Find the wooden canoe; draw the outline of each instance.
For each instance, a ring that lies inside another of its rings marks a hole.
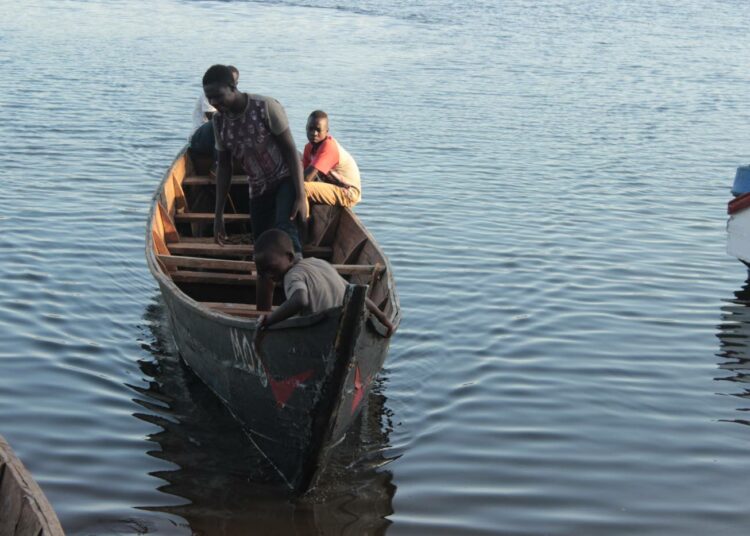
[[[227,205],[226,231],[236,242],[220,246],[212,238],[215,183],[207,173],[210,163],[183,150],[169,167],[154,197],[147,228],[146,261],[160,288],[169,317],[173,339],[183,360],[217,395],[240,422],[257,448],[266,456],[290,488],[300,493],[310,488],[333,447],[340,442],[360,412],[372,382],[385,360],[389,343],[383,326],[365,310],[365,297],[370,297],[397,326],[400,320],[400,310],[390,264],[377,243],[351,210],[314,204],[303,240],[304,255],[327,258],[350,283],[344,305],[310,316],[287,319],[256,337],[257,311],[254,304],[256,275],[249,238],[247,178],[234,176]],[[274,306],[283,301],[282,290],[276,288]]]
[[[0,536],[61,536],[65,534],[55,513],[41,489],[21,462],[16,456],[7,442],[0,435]]]

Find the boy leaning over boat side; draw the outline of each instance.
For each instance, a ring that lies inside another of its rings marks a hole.
[[[312,203],[353,207],[361,200],[361,182],[359,169],[354,159],[329,133],[328,116],[325,111],[315,110],[309,115],[306,126],[306,132],[309,143],[305,146],[302,160],[304,171],[305,188],[308,201]]]
[[[342,305],[348,284],[327,261],[315,258],[302,259],[295,254],[290,237],[280,230],[272,229],[263,233],[255,243],[255,262],[259,274],[263,274],[274,282],[283,282],[286,301],[270,314],[259,317],[259,327],[263,329],[295,315],[308,315]],[[366,302],[367,309],[387,328],[387,337],[391,336],[395,329],[393,325],[384,313],[368,298]]]
[[[277,228],[288,234],[295,252],[301,255],[301,245],[296,220],[298,216],[303,221],[307,219],[308,210],[299,155],[292,136],[285,110],[277,100],[265,96],[240,92],[236,86],[232,72],[226,65],[214,65],[207,70],[203,78],[204,93],[210,104],[217,110],[212,119],[216,142],[217,160],[216,200],[214,222],[214,241],[223,246],[225,242],[224,210],[233,172],[233,159],[239,160],[248,177],[251,226],[254,240],[268,229]],[[271,310],[273,282],[260,275],[256,286],[257,296],[256,303],[259,310]]]

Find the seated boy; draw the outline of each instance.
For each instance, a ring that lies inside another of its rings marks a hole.
[[[295,255],[291,240],[288,234],[278,229],[271,229],[263,233],[255,243],[255,260],[258,271],[275,282],[283,282],[286,301],[273,312],[259,318],[259,327],[263,329],[297,314],[309,315],[343,304],[347,283],[330,264],[323,260],[315,258],[302,259]],[[367,308],[387,329],[387,337],[391,336],[395,329],[393,325],[383,312],[368,298],[366,302]]]
[[[361,184],[359,170],[356,163],[349,153],[328,133],[328,116],[324,111],[316,110],[310,114],[306,127],[307,136],[309,143],[305,146],[303,154],[303,165],[306,194],[309,202],[314,203],[352,207],[361,200]]]

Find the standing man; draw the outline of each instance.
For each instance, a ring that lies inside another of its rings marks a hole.
[[[301,246],[296,218],[307,219],[307,206],[301,164],[284,109],[276,99],[260,95],[238,92],[231,69],[224,65],[212,65],[203,76],[204,93],[210,104],[218,111],[212,117],[218,161],[214,229],[214,240],[219,244],[224,244],[226,237],[224,222],[224,210],[233,171],[233,159],[238,160],[248,176],[252,233],[255,240],[267,229],[277,228],[287,233],[291,239],[295,253],[301,257]],[[258,275],[257,288],[257,310],[271,310],[274,283],[270,278]]]

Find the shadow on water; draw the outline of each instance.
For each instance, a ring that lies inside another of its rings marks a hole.
[[[748,403],[748,407],[738,407],[736,411],[745,412],[750,411],[750,356],[750,277],[745,283],[742,288],[734,292],[734,298],[726,300],[725,304],[721,307],[722,319],[717,336],[720,340],[720,350],[717,356],[722,359],[718,364],[719,368],[730,373],[730,375],[716,378],[717,381],[735,382],[740,390],[731,395],[739,398]],[[745,419],[727,419],[728,422],[750,425],[750,417]]]
[[[159,426],[162,430],[148,437],[160,447],[151,451],[150,455],[174,464],[177,469],[153,473],[166,482],[159,490],[187,501],[179,506],[141,507],[148,510],[164,512],[185,518],[193,534],[208,535],[259,534],[384,534],[390,522],[385,518],[392,513],[392,500],[396,488],[392,481],[392,474],[382,468],[393,459],[386,455],[392,425],[383,390],[386,379],[380,379],[369,398],[367,406],[326,469],[321,486],[302,499],[295,500],[281,482],[272,467],[254,447],[241,428],[217,398],[186,366],[177,354],[168,332],[168,322],[161,301],[157,296],[144,312],[144,338],[151,342],[143,345],[154,358],[138,362],[148,387],[129,386],[140,395],[136,401],[146,410],[133,416]]]

